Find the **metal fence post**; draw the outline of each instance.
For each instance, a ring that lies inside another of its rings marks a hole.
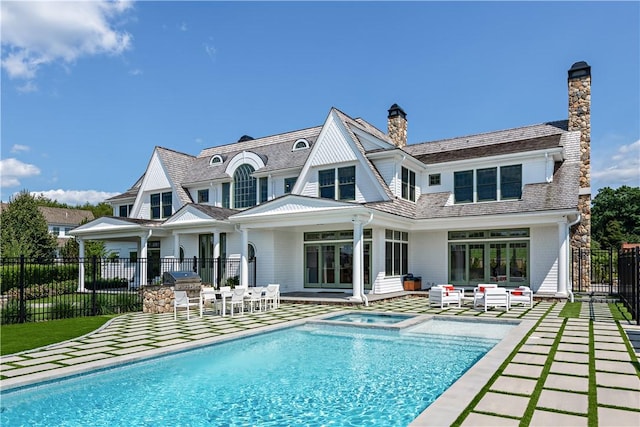
[[[96,293],[97,283],[97,258],[94,254],[92,257],[92,305],[91,312],[93,316],[97,315]]]
[[[609,247],[609,294],[611,295],[613,292],[613,247]]]
[[[26,319],[26,313],[25,288],[25,262],[24,255],[20,255],[20,269],[19,292],[19,304],[18,323],[25,323]]]
[[[632,285],[633,289],[631,292],[632,297],[635,305],[636,325],[640,325],[640,260],[640,248],[635,248],[633,251],[633,257],[632,261],[633,269],[633,276]]]

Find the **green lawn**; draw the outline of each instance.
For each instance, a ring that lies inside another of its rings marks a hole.
[[[564,306],[558,316],[559,317],[575,318],[579,318],[582,302],[566,302]]]
[[[109,320],[117,316],[115,315],[102,315],[104,316],[82,317],[42,322],[35,322],[19,324],[0,325],[0,355],[5,355],[36,348],[60,342],[78,337],[86,334],[99,328]]]

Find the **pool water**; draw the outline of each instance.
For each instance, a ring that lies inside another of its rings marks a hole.
[[[395,324],[406,320],[415,317],[415,315],[394,314],[378,313],[348,313],[326,318],[323,320],[357,323],[382,325],[389,324]]]
[[[86,425],[98,426],[183,425],[259,425],[263,426],[374,425],[407,425],[497,343],[498,339],[431,334],[426,328],[403,331],[322,324],[308,324],[248,337],[63,380],[2,393],[0,421],[4,426],[25,425],[33,426]]]

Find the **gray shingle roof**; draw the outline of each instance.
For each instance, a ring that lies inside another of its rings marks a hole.
[[[192,163],[190,169],[186,175],[183,184],[188,184],[228,178],[230,177],[225,171],[227,166],[234,156],[245,151],[249,151],[259,156],[263,159],[265,166],[255,172],[267,172],[293,168],[302,168],[308,157],[312,147],[320,133],[321,127],[315,127],[298,131],[240,142],[223,146],[204,149]],[[309,149],[305,149],[292,151],[294,142],[302,138],[306,139],[309,143]],[[223,158],[223,162],[215,165],[210,165],[211,156],[218,154]]]
[[[208,205],[200,204],[192,204],[192,206],[196,208],[210,217],[217,220],[226,220],[230,216],[242,212],[239,210],[230,209]]]
[[[415,157],[425,156],[448,151],[471,149],[472,148],[486,148],[492,145],[498,145],[505,149],[508,146],[499,144],[510,143],[516,141],[535,140],[539,138],[548,137],[552,135],[560,135],[567,131],[567,121],[557,121],[497,131],[448,139],[409,145],[405,146],[403,150]]]
[[[155,147],[161,160],[165,166],[170,179],[173,184],[182,204],[193,202],[189,194],[182,185],[186,176],[191,168],[195,157],[190,155],[161,147]]]

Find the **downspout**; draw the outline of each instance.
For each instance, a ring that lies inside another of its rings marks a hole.
[[[368,299],[365,294],[364,289],[364,281],[362,284],[361,293],[361,297],[364,303],[365,307],[369,307],[368,300]],[[364,231],[364,227],[373,221],[373,216],[374,216],[372,212],[370,212],[370,216],[367,222],[362,225],[363,229],[363,233]],[[373,294],[374,285],[372,282],[372,286],[371,293]]]
[[[581,221],[581,213],[579,212],[576,219],[568,224],[567,227],[567,234],[571,233],[570,232],[570,228],[574,225]],[[570,301],[574,303],[574,295],[572,291],[572,285],[573,285],[572,281],[568,281],[570,282],[571,289],[568,289],[568,293],[570,297]]]

